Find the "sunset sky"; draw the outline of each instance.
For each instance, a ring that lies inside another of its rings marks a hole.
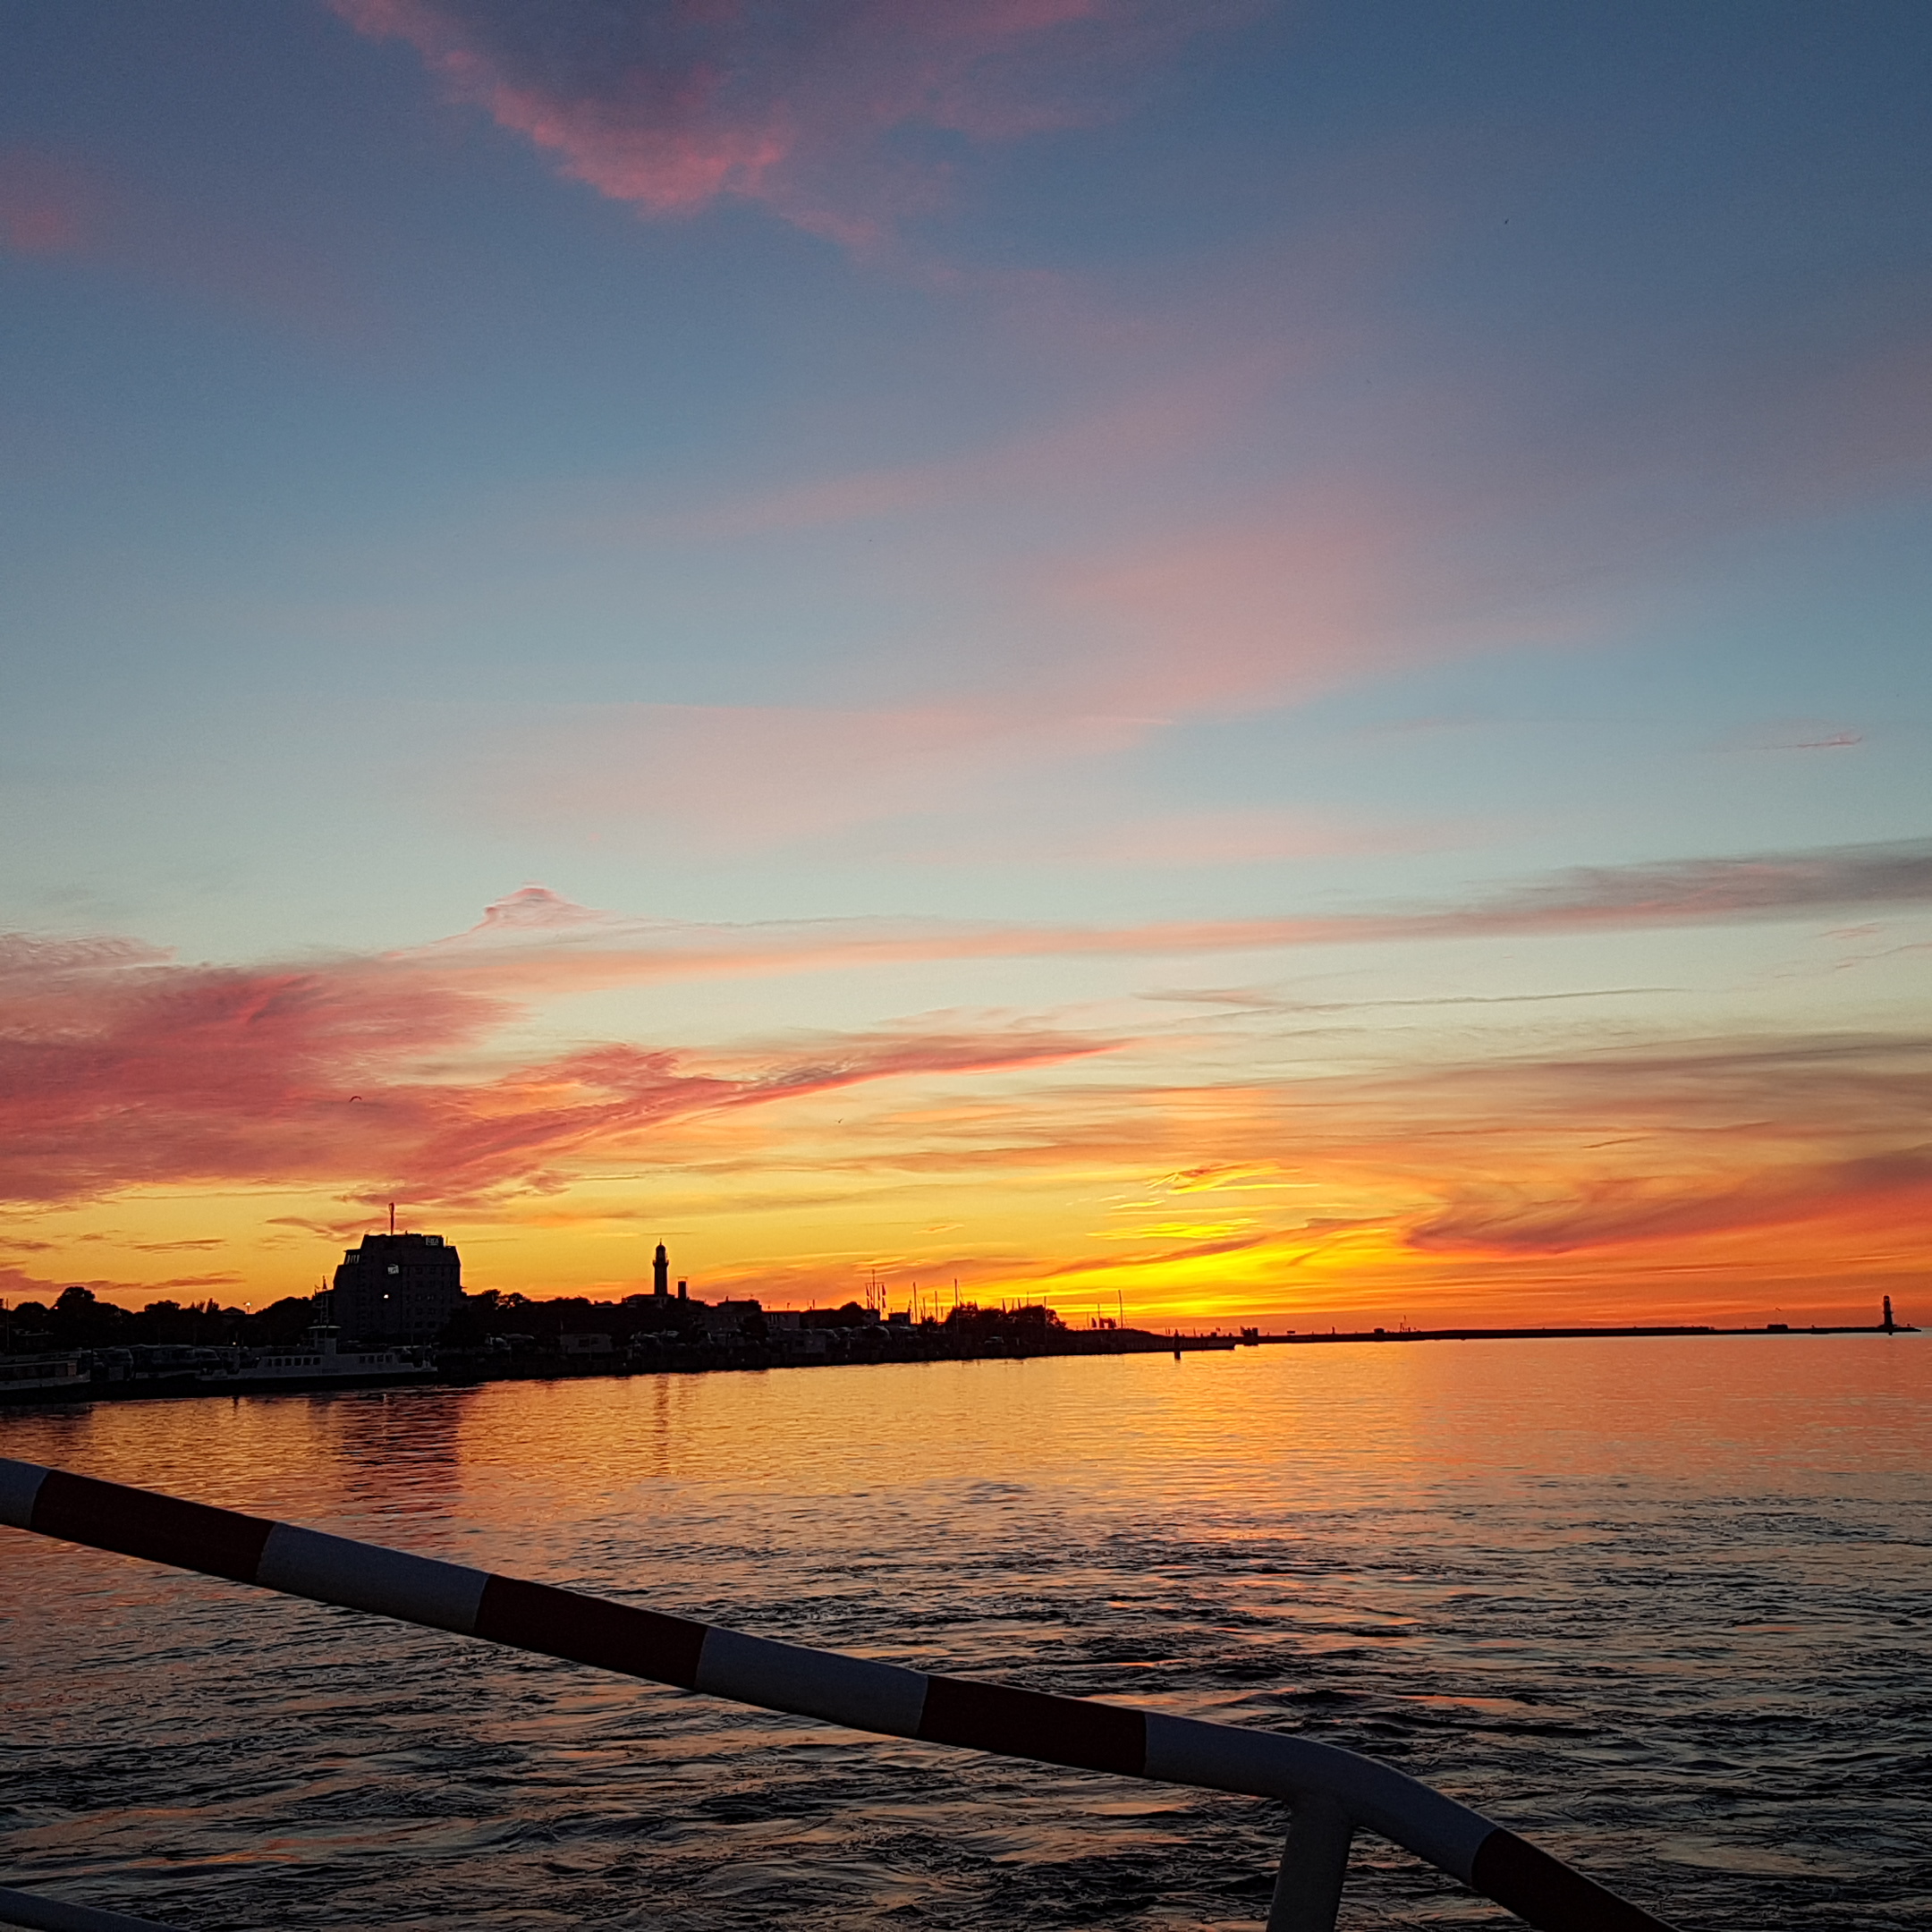
[[[308,1289],[386,1209],[459,1243],[471,1289],[632,1293],[661,1238],[694,1290],[799,1306],[889,1284],[1186,1324],[1874,1318],[1880,1292],[1932,1318],[1932,171],[1926,136],[1932,8],[1907,4],[1173,0],[0,0],[0,1295],[264,1301]]]

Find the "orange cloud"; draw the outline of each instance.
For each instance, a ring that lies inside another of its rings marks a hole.
[[[1468,1251],[1496,1255],[1521,1252],[1555,1254],[1679,1239],[1685,1235],[1764,1229],[1870,1215],[1884,1205],[1932,1207],[1932,1145],[1839,1162],[1774,1166],[1740,1180],[1706,1178],[1704,1187],[1631,1175],[1572,1183],[1560,1199],[1524,1199],[1513,1190],[1473,1191],[1440,1212],[1411,1226],[1407,1238],[1417,1249]]]
[[[1926,1098],[1932,1041],[1915,1036],[1843,1037],[1773,1042],[1715,1043],[1464,1069],[1404,1091],[1411,1127],[1430,1148],[1437,1206],[1405,1218],[1403,1243],[1418,1252],[1502,1257],[1600,1251],[1815,1225],[1873,1228],[1923,1210],[1932,1195],[1932,1106]],[[1436,1145],[1448,1121],[1493,1123],[1476,1148]]]
[[[494,1038],[516,1010],[496,994],[387,962],[356,962],[260,971],[160,964],[138,948],[47,945],[14,938],[0,954],[10,1013],[0,1055],[0,1199],[48,1201],[79,1199],[134,1185],[228,1180],[331,1182],[377,1190],[399,1186],[419,1201],[479,1198],[501,1189],[555,1187],[559,1162],[622,1157],[664,1123],[897,1077],[954,1075],[1047,1063],[1108,1050],[1109,1042],[1018,1025],[980,1032],[904,1030],[819,1038],[708,1057],[617,1043],[492,1072]]]
[[[1763,1320],[1773,1307],[1860,1312],[1917,1278],[1932,1186],[1932,1038],[1911,1037],[1724,1042],[1475,1063],[1221,1087],[1059,1088],[1028,1108],[1023,1134],[1010,1119],[924,1123],[920,1169],[964,1200],[1024,1201],[1057,1174],[1079,1199],[1091,1200],[1099,1176],[1118,1177],[1104,1246],[1053,1243],[949,1265],[988,1292],[1079,1296],[1124,1290],[1138,1308],[1224,1319],[1271,1310],[1279,1321],[1414,1319],[1419,1325],[1546,1320]],[[1174,1218],[1199,1211],[1201,1182],[1241,1190],[1220,1224]],[[910,1140],[920,1126],[897,1115],[880,1131]],[[1196,1164],[1162,1173],[1159,1163],[1185,1149]]]

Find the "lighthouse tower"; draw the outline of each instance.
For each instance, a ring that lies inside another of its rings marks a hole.
[[[656,1247],[653,1266],[653,1295],[658,1298],[666,1298],[668,1294],[669,1275],[667,1250],[664,1243],[660,1242]]]

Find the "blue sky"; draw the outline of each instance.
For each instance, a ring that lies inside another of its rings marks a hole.
[[[1135,1039],[1124,1110],[1229,1087],[1218,1046],[1142,1031],[1148,995],[1284,984],[1411,1001],[1657,986],[1640,1017],[1469,1038],[1469,1009],[1319,1061],[1326,1075],[1413,1080],[1449,1064],[1871,1038],[1916,1041],[1924,903],[1846,848],[1920,854],[1928,824],[1927,491],[1932,428],[1921,7],[1146,4],[1140,0],[551,6],[502,0],[0,6],[0,437],[1,906],[35,953],[24,986],[134,1057],[122,1073],[164,1138],[218,1102],[147,1074],[116,1014],[133,982],[69,985],[72,943],[111,939],[123,971],[352,981],[513,905],[514,989],[464,1034],[397,1040],[382,1067],[310,1057],[249,1093],[273,1146],[214,1148],[165,1180],[84,1160],[19,1180],[22,1256],[111,1250],[103,1291],[138,1296],[140,1227],[241,1189],[252,1205],[222,1232],[238,1282],[299,1262],[267,1224],[348,1225],[395,1188],[513,1246],[678,1216],[706,1267],[783,1285],[869,1267],[973,1267],[1012,1286],[1065,1267],[1087,1197],[1077,1161],[966,1251],[883,1177],[902,1076],[879,1072],[877,1140],[837,1154],[843,1228],[760,1233],[689,1148],[631,1199],[597,1173],[649,1174],[620,1126],[482,1176],[407,1136],[366,1149],[301,1122],[343,1081],[443,1089],[607,1046],[717,1070],[806,1039],[870,1067],[857,1042],[1047,1027],[1068,1040]],[[564,959],[593,912],[634,949],[658,923],[761,932],[817,920],[1113,932],[1463,908],[1593,869],[1758,860],[1844,881],[1767,909],[1604,914],[1583,937],[1364,938],[1360,953],[1065,949],[925,946],[919,961],[583,976]],[[1759,1157],[1741,1148],[1721,1173],[1597,1174],[1550,1157],[1457,1180],[1354,1168],[1319,1185],[1365,1190],[1399,1267],[1447,1189],[1749,1191]],[[1800,1163],[1822,1174],[1932,1140],[1842,1096]],[[1282,1160],[1276,1075],[1247,1127],[1204,1130],[1203,1163]],[[1284,1306],[1294,1227],[1279,1221],[1228,1294]],[[826,1124],[783,1109],[733,1175],[828,1147]],[[1619,1252],[1560,1285],[1628,1305],[1642,1257]],[[949,1049],[916,1075],[963,1106],[993,1079]],[[1220,1292],[1148,1250],[1152,1295]],[[1251,1013],[1239,1058],[1267,1062],[1287,1036]],[[41,1133],[41,1060],[19,1077],[28,1138]],[[1014,1119],[1058,1106],[1003,1072]]]

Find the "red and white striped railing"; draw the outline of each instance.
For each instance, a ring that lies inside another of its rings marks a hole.
[[[660,1613],[21,1462],[0,1459],[0,1523],[70,1541],[856,1729],[1054,1764],[1285,1801],[1293,1817],[1269,1925],[1273,1932],[1326,1932],[1333,1924],[1352,1830],[1362,1826],[1390,1839],[1546,1932],[1671,1932],[1668,1927],[1471,1809],[1375,1760],[1300,1738],[908,1669],[772,1640]]]
[[[0,1925],[33,1928],[31,1932],[170,1932],[170,1928],[152,1921],[0,1887]]]

